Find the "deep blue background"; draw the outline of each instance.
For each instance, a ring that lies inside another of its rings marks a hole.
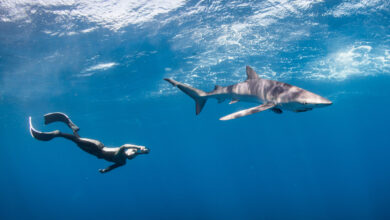
[[[156,29],[155,25],[167,18],[186,12],[187,8],[194,7],[197,2],[190,2],[155,21],[141,25],[128,25],[118,32],[102,27],[86,34],[51,36],[43,32],[50,25],[55,28],[52,17],[43,13],[31,15],[32,23],[14,22],[0,22],[0,174],[0,219],[288,219],[389,219],[390,177],[389,121],[390,91],[388,38],[389,33],[388,9],[368,8],[366,13],[355,12],[343,18],[326,14],[344,2],[336,1],[331,3],[319,3],[297,15],[290,15],[269,26],[249,29],[257,34],[271,36],[267,42],[280,49],[267,51],[260,45],[253,45],[244,38],[240,40],[241,46],[230,48],[226,42],[219,45],[206,45],[218,37],[218,30],[207,34],[199,41],[189,38],[206,26],[216,27],[244,20],[252,6],[233,10],[227,6],[219,11],[210,12],[215,2],[201,2],[208,9],[189,17],[181,17]],[[289,112],[279,115],[269,111],[223,123],[218,118],[235,111],[254,106],[248,103],[220,104],[210,99],[201,114],[195,117],[194,101],[163,81],[163,77],[172,77],[208,91],[217,83],[224,86],[245,79],[245,65],[250,65],[264,77],[273,78],[299,86],[329,98],[334,104],[329,107],[299,114]],[[151,149],[151,154],[137,157],[125,166],[103,175],[97,170],[110,164],[83,152],[75,144],[63,139],[42,142],[32,139],[28,130],[28,116],[32,116],[35,128],[45,131],[70,129],[59,123],[43,126],[43,114],[55,111],[66,112],[80,128],[80,136],[101,140],[106,146],[119,146],[125,143],[144,145]],[[309,35],[290,40],[283,39],[293,31],[277,28],[298,25],[307,18],[312,22],[319,22],[318,26],[310,27]],[[372,51],[358,51],[350,56],[358,63],[348,67],[347,63],[336,64],[339,54],[360,46],[370,46]],[[181,49],[174,36],[192,29],[196,32],[183,36],[188,48]],[[115,62],[112,68],[93,71],[87,71],[92,65]],[[232,17],[218,21],[213,18],[226,16],[226,10]],[[245,53],[260,47],[265,53]],[[216,63],[203,63],[214,58],[224,60]],[[335,65],[334,76],[325,72]],[[383,56],[384,62],[376,62]],[[320,70],[324,65],[331,67]],[[235,59],[225,59],[231,55]],[[88,73],[92,76],[79,76]]]

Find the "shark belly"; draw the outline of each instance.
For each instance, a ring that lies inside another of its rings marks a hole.
[[[260,98],[258,96],[246,94],[232,93],[222,93],[220,94],[213,94],[208,96],[208,98],[214,98],[218,100],[237,100],[241,102],[258,103],[264,103],[264,101]]]
[[[281,109],[289,111],[298,112],[304,112],[309,111],[313,109],[313,107],[307,105],[303,105],[299,103],[295,102],[288,102],[286,103],[280,103],[276,106],[279,107]]]
[[[251,95],[242,95],[238,94],[235,96],[235,100],[236,99],[243,102],[256,103],[264,103],[264,101],[259,98],[259,97]]]

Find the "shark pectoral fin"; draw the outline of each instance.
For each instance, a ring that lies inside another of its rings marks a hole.
[[[276,105],[273,103],[266,103],[255,107],[243,110],[230,114],[219,119],[222,120],[229,120],[234,119],[245,116],[253,114],[259,112],[264,111],[268,109],[272,108]]]
[[[238,99],[234,99],[230,101],[229,104],[233,104],[239,102],[239,100]]]

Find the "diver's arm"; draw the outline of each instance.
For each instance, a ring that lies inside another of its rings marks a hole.
[[[131,145],[130,146],[126,146],[126,147],[128,150],[126,152],[127,156],[131,156],[129,155],[133,150],[135,154],[145,154],[149,153],[149,148],[148,150],[145,146]]]
[[[130,149],[143,150],[147,147],[143,146],[129,144],[126,144],[125,147],[128,149]]]
[[[138,150],[143,150],[147,147],[143,146],[140,146],[134,145],[134,148]]]
[[[119,157],[117,156],[123,155],[124,151],[125,153],[126,147],[122,146],[120,147],[119,148],[115,154],[114,157]]]
[[[123,163],[116,163],[104,169],[99,169],[100,174],[101,173],[105,173],[110,171],[121,166],[125,165],[125,163],[121,164]]]

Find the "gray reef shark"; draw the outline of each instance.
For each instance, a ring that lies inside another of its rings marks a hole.
[[[232,101],[228,104],[236,103],[240,101],[243,102],[262,103],[261,105],[251,108],[239,111],[220,118],[220,120],[230,120],[249,115],[269,109],[278,114],[282,113],[282,110],[287,110],[295,112],[303,112],[311,110],[314,108],[324,107],[332,104],[332,102],[325,98],[303,89],[286,83],[260,78],[254,70],[250,67],[246,66],[247,79],[243,82],[235,84],[230,86],[224,87],[216,85],[213,91],[209,92],[205,92],[168,78],[164,79],[184,92],[195,100],[196,104],[196,116],[200,113],[208,98],[215,98],[220,103],[227,99]]]

